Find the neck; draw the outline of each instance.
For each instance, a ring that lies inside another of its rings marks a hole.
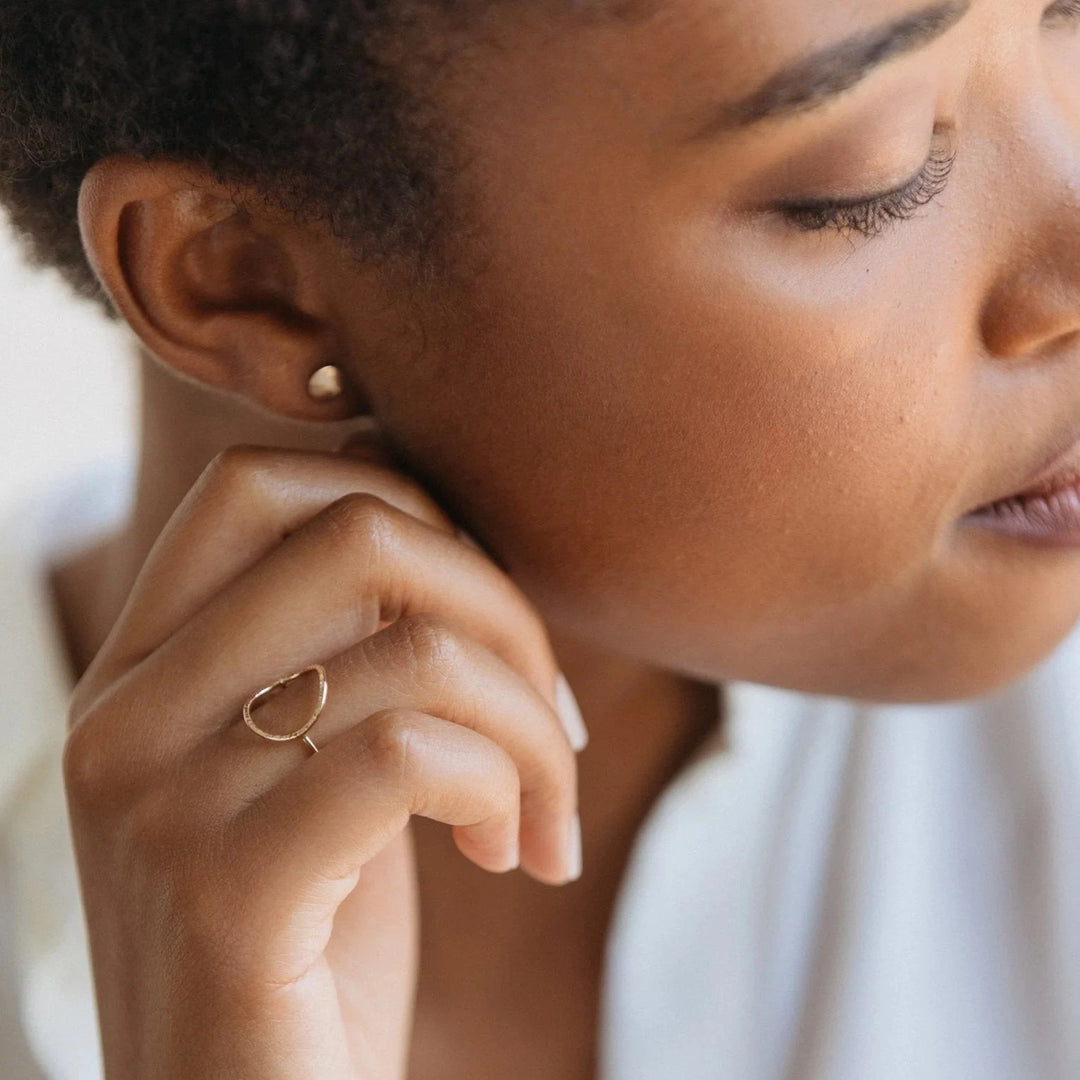
[[[458,915],[473,921],[481,908],[488,921],[520,926],[525,908],[542,921],[580,918],[583,908],[594,911],[593,954],[600,948],[603,926],[633,837],[653,799],[716,724],[717,689],[603,650],[552,629],[551,637],[557,659],[577,697],[590,732],[590,745],[580,758],[580,794],[586,874],[582,881],[562,890],[541,887],[519,874],[500,878],[470,873],[463,859],[424,824],[418,831],[421,876],[430,873],[461,888],[437,890],[438,917],[428,926],[454,926]],[[121,530],[83,560],[58,569],[54,580],[78,675],[87,667],[113,624],[156,537],[205,466],[223,447],[243,443],[330,451],[349,435],[348,423],[309,424],[277,418],[173,375],[153,360],[141,356],[140,456],[132,512]],[[429,970],[457,964],[452,931],[433,937],[428,933]]]
[[[152,545],[191,486],[214,456],[229,445],[244,443],[302,449],[331,450],[350,434],[347,423],[306,424],[259,411],[242,399],[209,390],[198,383],[177,376],[140,350],[134,358],[138,366],[139,447],[131,514],[118,532],[96,547],[55,570],[53,579],[75,677],[81,676],[101,646],[121,610]]]

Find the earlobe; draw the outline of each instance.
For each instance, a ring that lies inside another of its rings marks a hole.
[[[366,409],[361,393],[345,378],[341,395],[319,398],[306,392],[312,371],[341,361],[341,343],[331,311],[321,309],[315,253],[307,249],[299,229],[269,212],[257,216],[214,182],[186,166],[117,156],[98,163],[86,176],[79,197],[79,222],[87,257],[117,311],[156,357],[183,375],[227,393],[237,393],[265,410],[301,419],[342,420]]]

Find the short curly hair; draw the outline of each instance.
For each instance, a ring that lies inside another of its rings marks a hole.
[[[267,200],[297,216],[320,220],[364,260],[406,255],[413,266],[437,273],[452,219],[444,182],[458,166],[452,140],[416,91],[417,76],[448,44],[438,36],[485,0],[1,0],[0,5],[0,197],[32,263],[57,267],[79,294],[105,300],[83,253],[77,222],[78,191],[92,164],[113,153],[178,160],[204,167],[223,185],[253,185]]]

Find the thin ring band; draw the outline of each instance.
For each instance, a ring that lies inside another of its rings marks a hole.
[[[289,675],[278,679],[257,691],[244,704],[242,712],[244,721],[250,729],[262,738],[272,741],[288,741],[300,738],[316,753],[320,751],[307,733],[320,716],[327,698],[328,686],[325,668],[317,662]],[[319,680],[319,699],[311,715],[301,727],[290,733],[281,735],[265,731],[256,724],[252,716],[253,709],[262,699],[277,689],[286,685],[310,671],[316,672]]]

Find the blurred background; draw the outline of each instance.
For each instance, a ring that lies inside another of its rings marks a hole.
[[[0,354],[0,398],[3,402],[0,445],[0,515],[16,501],[79,464],[113,457],[132,450],[135,435],[134,366],[127,332],[104,318],[91,303],[76,299],[55,273],[26,268],[4,220],[0,215]]]

